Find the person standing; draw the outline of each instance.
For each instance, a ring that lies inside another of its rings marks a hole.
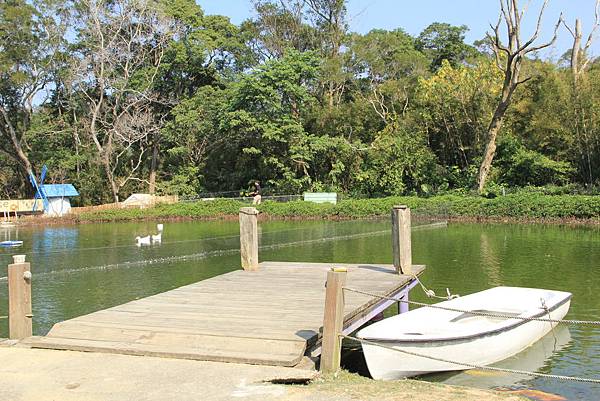
[[[261,195],[261,190],[260,183],[258,180],[254,182],[254,190],[251,195],[253,196],[253,204],[260,204],[262,196]]]

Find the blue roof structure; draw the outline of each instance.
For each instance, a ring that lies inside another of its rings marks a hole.
[[[40,187],[47,198],[60,197],[70,197],[79,196],[78,192],[72,184],[45,184]]]

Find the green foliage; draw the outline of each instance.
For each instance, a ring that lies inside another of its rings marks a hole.
[[[464,25],[460,26],[453,26],[447,23],[434,22],[423,30],[417,39],[417,49],[427,53],[431,59],[431,69],[436,70],[442,65],[443,61],[447,61],[454,67],[458,66],[459,64],[475,54],[475,50],[470,46],[464,43],[465,34],[468,30],[468,27]]]
[[[568,162],[555,161],[537,151],[526,149],[518,138],[511,136],[506,136],[498,145],[496,166],[501,170],[499,181],[510,186],[542,186],[550,184],[557,185],[565,185],[574,171]]]
[[[536,192],[524,191],[514,194],[489,198],[474,196],[445,195],[426,198],[412,196],[392,197],[372,199],[345,199],[335,204],[322,204],[300,201],[283,203],[268,201],[256,206],[262,214],[272,218],[356,218],[387,217],[395,204],[407,204],[415,214],[446,217],[483,218],[551,219],[566,219],[570,218],[585,219],[600,218],[600,197],[583,195],[547,195]],[[167,218],[211,219],[237,216],[240,207],[249,205],[240,201],[223,199],[211,201],[201,201],[190,203],[181,203],[169,205],[163,204],[147,209],[114,209],[78,214],[79,221],[110,221]]]
[[[448,169],[447,180],[453,188],[468,185],[468,181],[473,174],[473,167],[481,156],[485,140],[485,133],[494,110],[496,99],[501,89],[502,79],[500,72],[491,60],[481,60],[472,67],[462,66],[454,67],[445,59],[435,75],[429,78],[420,78],[417,90],[416,122],[426,128],[429,144],[441,164]]]
[[[221,115],[222,121],[219,127],[229,133],[236,148],[232,156],[242,154],[235,167],[243,174],[239,177],[236,184],[241,187],[247,182],[258,178],[268,182],[280,191],[291,191],[295,193],[306,187],[311,179],[308,170],[311,161],[310,146],[311,137],[305,132],[301,119],[301,112],[313,102],[313,98],[307,89],[314,79],[318,70],[318,60],[313,53],[301,53],[291,50],[280,60],[272,60],[261,66],[251,73],[243,75],[233,87],[225,115]]]
[[[133,192],[146,192],[155,178],[157,193],[190,196],[206,191],[241,191],[258,178],[267,192],[296,194],[306,190],[333,191],[358,197],[417,194],[431,197],[430,205],[441,205],[440,193],[468,195],[481,160],[487,130],[502,87],[502,75],[488,50],[480,46],[481,53],[463,42],[467,27],[434,22],[415,38],[400,28],[391,30],[375,29],[366,34],[350,33],[345,0],[260,0],[253,2],[257,13],[237,27],[225,16],[206,14],[194,0],[147,0],[98,3],[98,8],[86,8],[90,4],[39,0],[10,0],[0,3],[0,107],[0,184],[6,197],[31,196],[24,172],[30,158],[34,172],[46,163],[50,168],[49,181],[74,183],[80,191],[82,205],[111,201],[114,183],[121,199]],[[519,89],[498,138],[498,147],[487,190],[488,201],[477,198],[456,201],[455,207],[483,207],[481,202],[507,202],[501,194],[518,192],[517,187],[526,186],[529,194],[595,191],[600,180],[600,68],[593,61],[575,84],[570,71],[550,61],[526,59],[522,68],[539,72]],[[293,206],[264,204],[275,215],[344,215],[345,211],[335,207],[300,204]],[[379,203],[353,201],[345,205],[360,216],[380,213]],[[100,41],[102,34],[115,40]],[[210,213],[201,208],[190,213]]]
[[[432,184],[431,179],[437,168],[434,155],[427,146],[425,136],[422,132],[414,131],[407,127],[402,125],[397,121],[392,121],[385,129],[378,133],[369,152],[368,161],[368,167],[358,181],[365,187],[365,192],[374,195],[399,195],[409,192],[421,192],[422,188]]]

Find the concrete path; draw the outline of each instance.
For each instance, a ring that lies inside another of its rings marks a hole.
[[[409,396],[406,389],[376,393],[386,388],[378,382],[369,381],[376,387],[362,389],[343,383],[330,389],[317,386],[288,386],[265,383],[274,379],[307,379],[316,375],[314,371],[280,367],[260,366],[149,357],[22,348],[18,346],[4,347],[0,345],[0,400],[21,401],[167,401],[171,400],[184,401],[213,401],[228,400],[273,401],[287,400],[300,401],[347,401],[359,399],[396,400],[404,399],[429,400],[443,393],[443,399],[462,401],[485,399],[490,400],[514,400],[518,398],[472,389],[437,385],[432,388],[429,383],[406,381],[417,397],[404,398]]]
[[[277,378],[311,378],[316,372],[288,368],[270,367],[185,360],[69,351],[40,350],[14,347],[0,347],[0,400],[20,401],[31,400],[41,401],[50,400],[64,401],[77,400],[129,401],[158,400],[230,400],[234,399],[255,400],[281,399],[286,393],[286,386],[265,384],[264,381]]]

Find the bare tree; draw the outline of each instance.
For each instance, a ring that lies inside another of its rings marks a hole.
[[[592,165],[591,132],[588,119],[588,111],[584,105],[581,97],[582,85],[582,79],[587,68],[592,60],[592,58],[588,57],[588,52],[594,40],[600,24],[600,0],[596,0],[595,9],[595,21],[585,43],[582,48],[583,34],[581,20],[577,18],[573,29],[564,21],[564,25],[573,37],[573,45],[571,51],[571,57],[570,64],[572,76],[573,115],[574,131],[577,145],[588,183],[592,184],[594,180],[594,169]]]
[[[582,48],[582,38],[583,38],[581,21],[578,17],[576,20],[574,29],[570,27],[567,23],[563,21],[564,25],[570,33],[574,40],[571,55],[571,59],[570,64],[573,77],[575,83],[586,69],[592,59],[586,56],[592,44],[600,24],[600,0],[596,0],[595,11],[595,20],[592,29],[587,38],[585,45]]]
[[[96,149],[115,202],[119,202],[119,192],[126,183],[133,180],[145,182],[153,189],[155,185],[138,176],[148,151],[162,123],[162,118],[153,116],[152,105],[165,101],[154,87],[165,50],[175,31],[173,20],[162,13],[157,2],[150,0],[83,0],[77,22],[83,50],[75,69],[77,90],[84,95],[89,115],[84,120],[87,132]]]
[[[550,46],[555,42],[560,24],[562,20],[562,14],[554,28],[553,38],[549,41],[539,45],[535,45],[540,33],[543,16],[549,0],[545,0],[539,12],[535,31],[526,41],[522,41],[521,34],[522,23],[527,7],[519,8],[518,0],[499,0],[501,9],[497,24],[491,26],[493,33],[486,33],[492,45],[498,68],[503,72],[504,78],[501,96],[487,130],[487,141],[477,180],[478,189],[481,193],[485,186],[495,153],[497,136],[502,126],[506,112],[511,102],[514,93],[518,86],[531,79],[531,77],[521,78],[521,70],[522,64],[528,54],[535,52]],[[503,43],[501,39],[501,25],[504,21],[507,37],[507,43]]]
[[[326,60],[324,67],[327,76],[331,77],[323,83],[327,101],[329,108],[340,102],[345,89],[346,78],[342,70],[343,65],[342,54],[342,48],[348,29],[346,4],[344,0],[303,0],[308,9],[314,24],[321,33],[323,46],[322,50]]]

